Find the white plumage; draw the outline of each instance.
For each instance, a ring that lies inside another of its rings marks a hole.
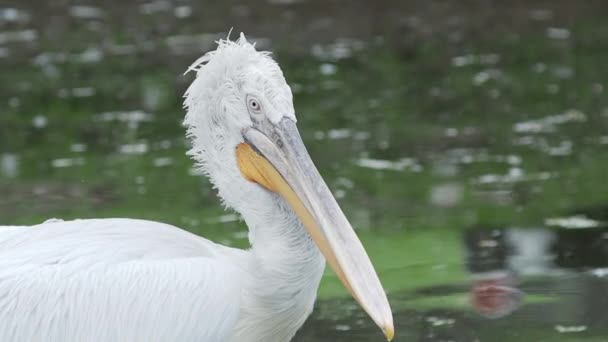
[[[190,153],[215,186],[225,205],[241,213],[249,229],[250,249],[246,251],[222,246],[172,226],[156,222],[128,219],[52,220],[30,227],[0,227],[0,341],[201,341],[288,342],[311,313],[325,264],[325,256],[350,291],[390,339],[392,335],[392,319],[386,298],[366,255],[323,181],[310,162],[297,133],[291,92],[278,66],[267,53],[258,52],[242,36],[237,42],[221,41],[217,50],[204,56],[191,69],[197,70],[197,77],[187,92],[185,102],[188,112],[185,121],[193,146]]]
[[[155,222],[125,219],[103,219],[50,223],[4,232],[0,235],[0,341],[226,341],[237,320],[240,299],[232,294],[238,293],[240,284],[232,282],[241,272],[229,260],[234,252],[171,226]]]

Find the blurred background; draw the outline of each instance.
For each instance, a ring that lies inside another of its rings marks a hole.
[[[273,51],[293,91],[300,131],[317,165],[363,241],[387,289],[395,314],[397,341],[607,341],[608,324],[608,4],[604,1],[444,1],[281,0],[229,1],[155,0],[138,1],[94,0],[10,1],[0,4],[0,224],[36,224],[48,218],[133,217],[169,222],[224,244],[247,247],[246,225],[235,214],[223,211],[213,190],[185,155],[188,143],[184,137],[182,95],[194,75],[183,73],[196,58],[215,47],[215,40],[243,31],[260,49]],[[381,333],[348,296],[333,273],[326,272],[314,313],[294,341],[381,341]]]

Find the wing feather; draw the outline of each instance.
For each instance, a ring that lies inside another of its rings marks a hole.
[[[48,223],[42,225],[10,230],[0,234],[0,341],[222,341],[228,339],[238,319],[242,272],[234,264],[235,252],[174,227],[156,222],[120,219],[108,219]]]

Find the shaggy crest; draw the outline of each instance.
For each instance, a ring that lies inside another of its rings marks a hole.
[[[254,94],[265,104],[265,114],[270,121],[277,122],[285,115],[295,119],[291,91],[278,64],[272,59],[269,52],[257,51],[254,44],[249,43],[242,32],[240,38],[235,41],[224,39],[218,41],[217,49],[207,53],[195,61],[187,70],[196,72],[196,77],[185,94],[184,106],[187,111],[184,121],[193,148],[187,153],[195,160],[197,166],[211,181],[225,201],[225,205],[233,207],[231,201],[223,196],[227,194],[230,184],[222,184],[231,172],[236,179],[238,170],[235,163],[235,154],[228,150],[235,148],[243,140],[241,130],[252,125],[246,104],[247,95]]]

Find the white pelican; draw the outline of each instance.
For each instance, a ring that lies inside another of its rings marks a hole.
[[[163,223],[123,218],[66,221],[54,220],[30,227],[0,229],[0,341],[68,341],[181,341],[239,341],[274,342],[289,341],[311,313],[326,260],[352,295],[390,340],[394,335],[392,315],[384,290],[362,245],[309,157],[297,130],[291,92],[277,63],[265,52],[258,52],[242,35],[237,41],[220,40],[216,51],[207,53],[190,67],[198,75],[185,94],[187,133],[192,142],[191,156],[213,183],[225,205],[239,212],[249,228],[250,250],[241,250],[219,245],[180,229]]]

